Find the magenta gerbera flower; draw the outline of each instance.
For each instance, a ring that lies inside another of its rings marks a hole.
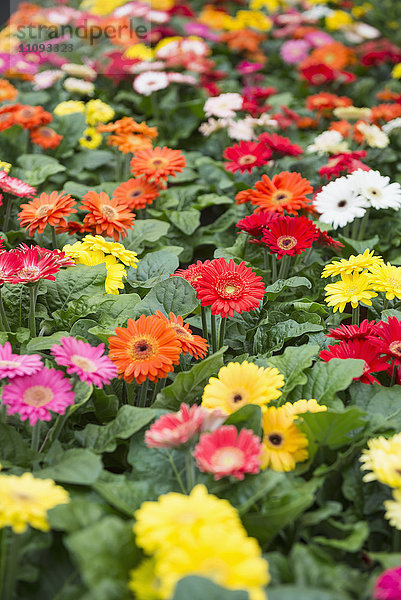
[[[74,394],[72,390],[70,381],[59,371],[44,367],[42,370],[32,375],[18,377],[3,388],[2,397],[3,403],[8,406],[8,414],[19,414],[22,421],[29,420],[31,426],[34,426],[38,420],[45,421],[50,421],[52,416],[49,411],[59,414],[64,414],[68,406],[74,404]]]
[[[4,346],[0,345],[0,379],[7,378],[11,379],[18,376],[31,375],[36,373],[42,369],[43,364],[40,356],[35,354],[31,355],[21,355],[13,354],[11,344],[7,341]]]
[[[376,580],[373,593],[373,598],[376,600],[400,600],[401,596],[401,567],[397,567],[395,568],[385,570]]]
[[[67,367],[67,374],[77,374],[80,380],[90,384],[94,384],[97,388],[102,388],[104,384],[109,384],[113,378],[117,377],[118,373],[117,369],[113,362],[104,353],[105,347],[103,343],[95,347],[91,346],[90,344],[72,337],[62,337],[59,344],[52,345],[51,352],[58,365]]]
[[[244,479],[244,475],[247,473],[257,474],[260,470],[262,451],[262,445],[259,438],[251,430],[242,429],[239,433],[234,425],[227,425],[222,427],[211,433],[205,433],[201,435],[200,440],[195,448],[194,455],[198,467],[201,471],[213,474],[215,481],[223,477],[230,476],[240,480]]]

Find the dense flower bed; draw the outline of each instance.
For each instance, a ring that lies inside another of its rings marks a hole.
[[[186,0],[79,0],[52,2],[22,3],[0,33],[0,382],[0,598],[6,600],[309,600],[401,600],[401,174],[401,38],[398,26],[400,3],[309,0],[192,1]]]

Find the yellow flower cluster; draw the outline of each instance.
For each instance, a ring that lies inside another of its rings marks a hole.
[[[9,172],[12,166],[12,164],[4,161],[0,161],[0,170],[2,170],[6,172],[6,173],[10,173]]]
[[[61,487],[55,484],[53,480],[34,478],[31,473],[27,472],[20,476],[0,474],[0,528],[10,526],[17,535],[23,533],[29,525],[43,531],[48,531],[47,511],[61,504],[65,504],[70,501],[68,492]]]
[[[91,99],[86,104],[82,101],[65,101],[58,104],[54,109],[54,114],[58,116],[63,116],[80,113],[85,114],[86,122],[89,127],[84,130],[83,135],[79,140],[81,146],[91,149],[97,149],[102,142],[102,135],[97,131],[96,126],[100,123],[107,123],[113,119],[115,112],[113,108],[99,99]]]
[[[401,432],[388,439],[382,436],[378,438],[374,438],[368,441],[368,449],[363,450],[360,460],[362,464],[361,470],[370,471],[364,475],[363,480],[367,482],[376,480],[388,486],[393,488],[393,500],[385,501],[384,504],[386,511],[385,516],[389,521],[391,525],[401,530]]]
[[[273,24],[272,20],[259,10],[239,10],[234,17],[215,9],[212,5],[206,5],[200,14],[199,21],[215,29],[224,29],[229,31],[233,31],[250,28],[260,31],[268,31],[272,28]],[[254,0],[257,4],[257,6],[269,8],[275,4],[274,0]],[[271,8],[269,10],[275,10]]]
[[[337,276],[340,275],[340,280],[325,287],[327,304],[332,307],[334,312],[343,312],[348,302],[353,308],[357,308],[360,302],[371,307],[371,299],[377,296],[377,292],[385,292],[387,301],[395,298],[401,298],[401,268],[384,262],[380,256],[375,256],[373,251],[366,249],[364,254],[352,255],[347,259],[334,260],[323,268],[322,278]]]
[[[341,29],[346,28],[353,23],[352,17],[348,12],[341,10],[335,10],[325,18],[325,25],[327,29],[333,31]]]
[[[127,274],[124,265],[136,268],[138,260],[136,253],[125,248],[122,244],[115,242],[107,242],[101,235],[86,235],[81,242],[77,242],[72,245],[68,244],[63,247],[63,251],[77,263],[89,266],[93,266],[101,264],[105,264],[107,272],[105,283],[105,289],[106,293],[115,295],[119,294],[119,289],[124,289],[123,279]]]
[[[196,575],[208,578],[223,587],[233,590],[239,589],[248,591],[250,600],[266,600],[266,595],[263,588],[269,583],[268,563],[262,558],[261,551],[255,539],[248,537],[242,525],[237,512],[228,501],[209,494],[205,485],[196,485],[188,496],[177,493],[169,493],[160,497],[157,502],[144,502],[141,507],[135,514],[136,521],[134,528],[137,543],[151,558],[145,559],[138,568],[131,572],[130,588],[138,600],[164,600],[172,597],[177,583],[180,579],[188,575]]]

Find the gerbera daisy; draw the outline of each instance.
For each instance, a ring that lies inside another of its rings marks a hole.
[[[318,245],[326,246],[334,248],[343,248],[346,246],[345,245],[337,240],[333,239],[332,237],[327,234],[327,232],[319,229],[319,236],[316,241]]]
[[[108,137],[107,144],[117,147],[119,151],[125,154],[135,153],[139,151],[139,150],[150,149],[152,148],[152,143],[151,139],[143,135],[129,132],[125,133],[117,133],[113,134]]]
[[[5,175],[0,178],[0,188],[3,192],[11,194],[18,197],[31,197],[37,193],[36,188],[25,183],[19,179]]]
[[[401,489],[393,489],[393,500],[387,500],[383,503],[386,510],[385,517],[389,521],[390,525],[394,527],[399,530],[401,530]],[[379,596],[374,597],[385,598],[385,600],[398,600],[400,588],[399,573],[397,577],[392,583],[393,590],[393,595],[388,595],[390,594]],[[397,585],[398,589],[395,586]]]
[[[19,414],[21,421],[29,419],[30,425],[34,426],[38,420],[45,421],[50,421],[52,417],[50,411],[59,414],[64,414],[68,406],[74,404],[74,394],[69,380],[63,376],[61,372],[53,368],[49,369],[45,367],[42,370],[32,375],[18,377],[4,387],[2,393],[2,398],[3,402],[8,408],[8,414]]]
[[[45,126],[41,126],[31,131],[30,135],[31,139],[34,144],[38,145],[44,149],[53,149],[57,148],[60,144],[64,136],[58,134],[53,128]]]
[[[190,406],[182,402],[179,412],[162,415],[145,433],[145,442],[148,447],[161,448],[167,448],[178,447],[186,443],[197,434],[201,431],[205,416],[210,412],[206,409],[196,405]]]
[[[257,142],[250,142],[240,141],[239,143],[227,148],[226,148],[222,156],[230,162],[223,164],[226,170],[234,172],[239,171],[242,173],[246,171],[251,172],[256,167],[264,165],[273,153],[262,144]]]
[[[212,260],[204,269],[201,276],[196,282],[194,286],[202,306],[210,306],[212,315],[219,314],[223,317],[232,316],[236,313],[248,312],[258,307],[264,295],[265,289],[261,276],[256,276],[250,267],[246,267],[243,261],[237,266],[232,259],[228,262],[223,258]]]
[[[341,274],[341,280],[337,282],[329,284],[325,287],[326,295],[325,300],[329,306],[333,307],[334,313],[338,310],[342,313],[350,301],[352,308],[356,308],[361,301],[364,305],[372,306],[371,299],[377,296],[371,285],[369,274],[365,273],[354,273],[349,275],[345,274]]]
[[[401,587],[401,567],[387,569],[377,578],[374,585],[373,596],[374,600],[399,600]],[[397,490],[393,492],[397,502],[397,514],[401,515],[401,491]],[[386,500],[385,505],[387,509],[386,518],[389,518],[388,514],[389,504],[394,504]],[[401,523],[401,519],[397,518],[398,523]],[[390,519],[390,524],[393,524]]]
[[[266,131],[259,136],[259,140],[273,152],[276,157],[289,156],[298,156],[304,153],[304,150],[298,145],[291,142],[289,138],[278,135],[274,133],[271,134]]]
[[[362,254],[352,255],[347,259],[334,260],[323,268],[322,275],[323,278],[344,274],[360,273],[365,269],[369,269],[384,264],[382,258],[374,255],[374,250],[366,249]]]
[[[6,342],[3,347],[0,344],[0,379],[8,378],[11,379],[18,376],[31,375],[41,370],[43,366],[41,356],[36,354],[28,355],[22,355],[14,354],[10,343]]]
[[[82,136],[79,140],[80,146],[84,148],[93,149],[97,149],[101,144],[103,140],[102,136],[95,127],[87,127],[83,132]]]
[[[20,125],[26,129],[32,130],[43,125],[49,124],[52,120],[52,115],[46,111],[40,106],[22,105],[14,114],[14,118],[16,123]]]
[[[115,363],[120,374],[127,382],[131,382],[135,378],[138,384],[142,384],[147,378],[156,383],[157,379],[166,378],[169,372],[173,371],[174,365],[178,364],[181,351],[181,345],[174,331],[167,323],[153,315],[149,316],[142,315],[138,320],[129,319],[126,328],[120,327],[115,329],[116,336],[109,338],[109,357]]]
[[[91,346],[90,344],[72,337],[62,337],[59,344],[52,345],[51,353],[55,358],[56,363],[60,366],[67,366],[66,370],[68,374],[77,374],[80,380],[101,388],[106,384],[110,384],[111,380],[117,376],[117,370],[115,366],[108,357],[104,355],[105,347],[103,343],[95,347]]]
[[[33,248],[37,251],[40,259],[50,257],[59,268],[75,266],[75,262],[64,252],[58,249],[50,250],[36,245],[30,247]],[[25,252],[31,249],[25,244],[19,244],[21,245],[15,249],[19,252]]]
[[[306,217],[300,217],[280,216],[271,222],[263,234],[262,241],[268,248],[271,253],[276,254],[279,260],[285,255],[293,256],[296,254],[300,254],[312,246],[313,242],[319,237],[319,231],[310,219]]]
[[[104,262],[106,266],[106,270],[105,289],[106,293],[114,295],[119,295],[119,289],[124,289],[124,285],[123,280],[127,275],[124,265],[117,261],[116,257],[111,255],[104,258]]]
[[[322,85],[334,80],[336,78],[336,74],[334,70],[330,67],[325,64],[321,63],[322,64],[312,64],[301,68],[301,74],[303,78],[313,85],[317,86]]]
[[[380,352],[376,347],[372,345],[370,341],[365,339],[353,339],[346,341],[342,341],[338,344],[332,346],[328,346],[328,349],[320,352],[319,357],[324,361],[328,362],[334,358],[345,359],[359,359],[364,361],[364,368],[361,377],[354,378],[364,383],[379,383],[372,373],[377,373],[383,371],[388,370],[388,364],[386,358],[382,357]]]
[[[14,276],[21,268],[21,261],[18,254],[14,252],[0,252],[0,284],[7,283],[11,282]]]
[[[355,218],[363,217],[369,204],[366,199],[358,194],[348,177],[340,177],[324,186],[314,199],[313,207],[319,214],[319,220],[323,223],[332,225],[334,229],[345,226],[349,223],[353,222]]]
[[[94,228],[97,234],[105,233],[109,237],[113,237],[117,242],[120,236],[123,237],[127,235],[127,230],[132,228],[135,214],[129,210],[128,205],[108,196],[105,192],[98,192],[90,191],[84,195],[82,202],[82,207],[90,213],[84,216],[84,224]]]
[[[363,476],[363,481],[368,482],[376,480],[388,486],[400,488],[401,484],[401,434],[399,433],[389,438],[381,437],[370,439],[367,444],[368,448],[363,450],[360,460],[362,464],[361,470],[370,471]]]
[[[327,406],[318,404],[315,399],[305,400],[307,399],[302,399],[293,403],[289,402],[285,403],[281,408],[285,408],[288,415],[293,417],[309,412],[314,413],[327,411]]]
[[[121,243],[115,242],[108,242],[101,236],[86,235],[83,239],[79,249],[83,251],[90,250],[100,250],[106,254],[110,254],[114,256],[127,266],[131,266],[137,269],[138,258],[136,252],[126,249]]]
[[[10,105],[0,108],[0,131],[6,130],[15,124],[15,114],[19,109],[21,105],[17,104],[18,105]]]
[[[198,335],[193,334],[188,324],[184,324],[182,316],[176,316],[174,313],[170,312],[168,318],[164,314],[157,310],[155,314],[156,316],[169,324],[176,334],[184,355],[188,353],[196,359],[203,358],[206,356],[209,345],[205,339]]]
[[[264,414],[262,422],[263,432],[263,442],[262,469],[270,468],[276,471],[290,471],[294,469],[297,462],[305,461],[308,457],[308,441],[305,435],[293,423],[294,417],[288,414],[285,407],[269,407]]]
[[[362,150],[361,151],[341,153],[331,156],[327,164],[320,168],[318,172],[321,177],[325,177],[328,179],[336,178],[343,174],[349,174],[360,169],[367,171],[371,168],[361,162],[360,158],[364,158],[366,155],[366,151]]]
[[[202,406],[213,409],[218,408],[227,414],[231,414],[243,406],[249,404],[256,404],[264,408],[267,403],[280,397],[282,392],[278,389],[284,385],[284,376],[275,368],[267,368],[259,367],[255,364],[245,361],[241,363],[230,363],[219,370],[217,378],[212,376],[203,391]]]
[[[28,283],[37,281],[44,279],[55,281],[55,274],[59,271],[61,266],[58,261],[56,256],[51,254],[41,257],[37,248],[33,247],[18,251],[18,255],[20,262],[18,270],[14,274],[10,281],[13,283]]]
[[[377,329],[377,325],[374,320],[368,322],[368,319],[364,319],[359,326],[355,324],[351,325],[347,325],[341,324],[338,328],[330,329],[326,337],[332,338],[341,341],[347,341],[353,339],[365,339],[376,334]]]
[[[78,211],[73,208],[77,202],[64,192],[58,192],[54,191],[49,194],[41,193],[39,197],[33,199],[26,204],[21,204],[21,212],[18,213],[18,217],[21,227],[27,226],[26,228],[32,237],[36,231],[42,234],[47,224],[54,227],[67,225],[65,218]]]
[[[278,218],[278,213],[269,211],[263,211],[258,213],[254,213],[240,220],[236,225],[236,227],[253,237],[258,237],[262,236],[264,232],[269,226],[272,221]]]
[[[132,210],[142,209],[146,207],[146,205],[151,205],[158,196],[159,194],[159,187],[154,183],[148,181],[143,177],[138,178],[133,178],[123,183],[114,190],[113,195],[113,199],[126,204]]]
[[[259,438],[250,430],[242,428],[239,433],[234,425],[222,426],[212,433],[204,433],[200,436],[200,440],[194,451],[194,455],[198,468],[203,472],[209,473],[213,474],[215,480],[230,476],[243,481],[245,473],[257,474],[260,470],[262,451],[262,445]]]
[[[388,322],[382,321],[378,323],[373,333],[374,335],[368,339],[375,347],[379,351],[384,354],[389,358],[393,358],[397,365],[401,364],[401,321],[396,318],[398,317],[389,317]]]
[[[205,266],[209,265],[211,261],[210,260],[202,261],[198,260],[196,263],[191,265],[185,269],[179,269],[174,272],[171,276],[176,276],[184,278],[189,283],[194,287],[194,285],[201,277]]]
[[[370,170],[366,171],[360,169],[347,176],[350,182],[360,196],[374,208],[378,210],[390,208],[397,210],[401,207],[401,187],[399,183],[395,182],[390,184],[390,178],[386,176],[382,176],[379,171]]]
[[[252,196],[254,192],[253,188],[240,191],[235,197],[235,200],[236,204],[241,205],[239,204],[244,204],[251,201]]]
[[[376,264],[369,267],[370,275],[370,281],[373,288],[377,291],[386,292],[386,298],[392,301],[395,297],[399,299],[401,298],[401,267],[397,267],[389,263],[385,264],[383,261],[381,264]]]
[[[173,150],[167,147],[156,147],[153,149],[145,149],[137,151],[131,161],[131,171],[136,175],[144,175],[147,180],[153,180],[156,184],[161,179],[166,181],[169,175],[175,177],[177,173],[182,172],[186,165],[186,160],[180,150]]]
[[[267,175],[262,175],[262,180],[257,182],[255,188],[250,195],[250,200],[252,204],[257,206],[255,213],[268,210],[282,213],[297,214],[297,211],[308,206],[310,203],[306,195],[311,193],[313,189],[309,181],[303,178],[299,173],[293,172],[284,172],[274,175],[271,180]]]
[[[0,474],[0,528],[11,527],[16,534],[23,534],[29,525],[34,528],[43,531],[48,531],[50,527],[47,518],[47,512],[56,506],[70,502],[69,493],[61,487],[55,484],[53,480],[49,479],[35,478],[30,472],[25,472],[21,476]]]

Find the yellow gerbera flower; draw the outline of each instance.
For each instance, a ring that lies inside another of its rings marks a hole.
[[[268,407],[264,413],[262,423],[264,435],[263,438],[263,450],[262,469],[269,467],[276,471],[290,471],[294,469],[297,462],[305,461],[308,457],[308,441],[305,435],[293,423],[294,417],[288,414],[286,407]]]
[[[259,367],[255,364],[245,361],[241,363],[230,363],[220,369],[217,378],[211,377],[203,392],[202,405],[208,408],[220,408],[224,413],[231,414],[246,404],[255,404],[261,406],[263,410],[267,403],[282,396],[280,389],[284,384],[284,376],[275,368],[267,368]]]
[[[241,522],[235,509],[228,501],[209,494],[207,489],[203,484],[196,485],[188,496],[173,492],[160,496],[157,502],[144,502],[134,515],[136,520],[133,528],[137,543],[145,552],[150,553],[176,545],[180,545],[187,536],[195,537],[206,525],[217,527],[226,532],[237,528],[243,531]]]
[[[83,238],[82,245],[82,249],[93,250],[101,250],[106,254],[110,254],[114,256],[127,266],[137,267],[138,260],[137,255],[134,251],[128,250],[120,243],[116,242],[109,242],[99,235],[87,235]]]
[[[370,281],[370,276],[367,272],[359,273],[355,272],[350,275],[342,274],[341,280],[335,283],[329,284],[325,287],[326,295],[325,301],[329,306],[333,307],[333,311],[343,312],[348,302],[351,303],[352,308],[356,308],[360,302],[371,307],[371,298],[378,296],[372,289]]]
[[[155,572],[155,567],[156,565],[155,558],[149,558],[151,559],[146,559],[135,569],[130,572],[129,588],[134,593],[134,597],[138,600],[162,600],[163,597],[160,591],[160,581]]]
[[[54,108],[53,113],[58,116],[63,116],[78,113],[85,113],[85,105],[83,101],[70,101],[66,101],[60,103]]]
[[[97,149],[101,144],[103,139],[102,135],[98,132],[96,128],[92,127],[87,127],[83,132],[83,137],[80,138],[79,142],[81,146],[90,149]]]
[[[47,519],[47,511],[60,504],[65,504],[70,501],[68,492],[56,484],[53,480],[36,478],[30,473],[26,472],[22,476],[8,475],[0,475],[0,528],[8,526],[12,527],[13,531],[18,534],[23,533],[29,525],[39,530],[46,531],[50,529]]]
[[[401,432],[388,439],[382,436],[378,438],[373,438],[368,441],[368,449],[363,450],[360,460],[363,463],[361,469],[371,471],[363,476],[363,481],[370,481],[377,480],[391,487],[401,487]]]
[[[71,245],[70,244],[66,244],[62,249],[62,250],[66,255],[75,260],[78,261],[80,257],[80,255],[82,251],[82,243],[78,241]]]
[[[78,260],[79,263],[88,266],[95,266],[101,264],[105,262],[105,256],[103,252],[98,250],[92,251],[85,250],[81,248]]]
[[[285,408],[288,415],[294,417],[301,414],[308,412],[314,413],[327,411],[327,406],[318,404],[315,399],[305,400],[307,399],[302,399],[293,403],[289,402],[285,403],[281,408]]]
[[[12,166],[12,164],[4,161],[0,161],[0,169],[6,172],[6,173],[10,173],[9,172]]]
[[[106,256],[104,261],[106,265],[107,273],[105,283],[105,287],[106,293],[115,295],[119,295],[119,289],[124,289],[123,278],[127,276],[126,270],[122,264],[113,256],[109,255],[110,256]]]
[[[252,28],[261,31],[268,31],[272,28],[273,24],[272,20],[260,11],[241,10],[238,11],[234,20],[229,29],[233,30],[237,29],[241,29]]]
[[[401,77],[401,62],[399,63],[398,63],[394,66],[391,74],[394,79],[400,79]]]
[[[266,8],[269,12],[276,12],[280,6],[280,2],[277,0],[251,0],[249,5],[251,10],[258,10],[262,8]]]
[[[347,12],[342,10],[336,10],[329,14],[331,15],[326,16],[325,20],[325,24],[328,29],[334,31],[340,29],[345,28],[352,24],[353,22],[352,16]]]
[[[389,263],[382,263],[369,269],[371,274],[370,277],[370,281],[373,288],[377,291],[386,292],[386,297],[388,300],[392,300],[396,297],[401,299],[401,267],[394,266]]]
[[[363,254],[352,255],[347,259],[334,260],[324,267],[321,277],[326,278],[330,276],[334,276],[344,274],[359,273],[376,265],[383,264],[383,259],[379,256],[375,256],[373,250],[366,249]]]
[[[99,99],[94,99],[89,101],[86,105],[86,119],[88,124],[92,126],[101,123],[106,123],[113,119],[115,112],[113,108]]]
[[[390,525],[391,525],[397,529],[401,530],[401,489],[393,490],[393,501],[389,500],[384,502],[384,506],[386,510],[385,518],[389,520]]]
[[[142,43],[138,43],[127,48],[123,55],[124,58],[133,59],[138,59],[146,61],[151,61],[154,56],[154,50]]]

